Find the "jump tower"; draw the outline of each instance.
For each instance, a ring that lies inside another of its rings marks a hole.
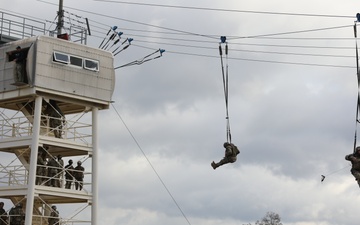
[[[21,204],[24,217],[24,225],[48,225],[52,206],[56,205],[60,212],[60,219],[58,224],[88,224],[97,225],[98,189],[98,111],[109,108],[114,89],[115,77],[112,54],[108,52],[64,39],[37,34],[45,34],[45,25],[33,26],[34,22],[23,19],[18,22],[5,19],[6,15],[2,12],[0,40],[0,200],[5,202],[5,210],[9,213],[9,208]],[[65,188],[66,179],[64,175],[67,171],[61,166],[39,165],[39,158],[49,161],[58,157],[61,156],[66,165],[69,159],[74,159],[74,168],[79,159],[85,168],[83,186],[83,190],[75,190],[73,182],[70,188]],[[18,82],[14,76],[14,68],[17,64],[13,61],[15,50],[19,45],[25,57],[22,67],[23,82]],[[56,174],[48,173],[54,167]],[[61,28],[58,37],[67,37],[61,34]],[[58,185],[51,185],[53,181]],[[53,116],[57,113],[62,116]]]

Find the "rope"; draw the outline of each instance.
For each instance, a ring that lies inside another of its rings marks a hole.
[[[359,119],[360,101],[360,94],[359,90],[360,86],[360,80],[359,63],[358,45],[357,42],[357,31],[356,22],[355,20],[354,29],[354,33],[356,49],[355,48],[356,54],[356,65],[357,71],[358,89],[357,107],[356,114],[355,128],[354,141],[353,152],[355,153],[357,141],[357,124],[359,123]]]
[[[228,47],[225,36],[221,36],[221,41],[219,44],[219,51],[221,63],[222,77],[223,81],[224,95],[225,99],[226,115],[226,130],[227,142],[231,143],[231,137],[230,122],[228,106],[228,76]],[[224,44],[225,42],[225,46],[226,64],[226,70],[224,69],[223,54],[222,46],[220,45]]]
[[[165,183],[162,179],[152,163],[151,162],[137,140],[133,134],[130,129],[125,122],[116,108],[112,102],[111,104],[119,118],[122,122],[128,132],[143,155],[152,169],[168,194],[171,198],[174,203],[177,207],[180,212],[189,225],[192,225],[184,212],[168,188]]]

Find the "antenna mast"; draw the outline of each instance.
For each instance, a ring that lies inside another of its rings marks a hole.
[[[57,35],[61,35],[62,34],[63,20],[64,15],[63,8],[63,0],[59,0],[59,4],[58,17],[57,32]]]

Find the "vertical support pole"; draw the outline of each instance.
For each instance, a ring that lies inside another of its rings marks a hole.
[[[32,220],[35,191],[36,168],[37,164],[37,159],[39,142],[40,130],[41,111],[42,105],[42,97],[38,96],[37,96],[35,100],[35,110],[34,112],[33,131],[31,149],[30,161],[29,174],[27,196],[26,206],[26,210],[25,225],[32,225]]]
[[[57,35],[60,35],[62,33],[63,21],[64,12],[63,11],[63,0],[59,0],[59,7],[58,16],[57,31]]]
[[[92,209],[91,207],[92,213],[92,220],[91,224],[93,225],[97,225],[98,223],[98,218],[97,214],[98,206],[98,131],[98,108],[94,107],[92,109],[92,144],[93,148],[92,159],[92,192],[93,196],[92,203]]]

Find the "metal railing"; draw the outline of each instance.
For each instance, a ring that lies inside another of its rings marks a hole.
[[[92,143],[92,125],[78,121],[66,120],[59,118],[51,117],[43,115],[41,118],[40,135],[44,136],[55,137],[55,130],[57,133],[61,133],[61,139],[73,141],[80,144],[91,145]],[[32,135],[33,127],[32,120],[33,122],[33,116],[21,116],[19,117],[7,118],[0,120],[0,142],[2,138],[3,139],[8,138],[23,137]],[[59,126],[55,127],[51,127],[51,120],[58,121]]]
[[[43,22],[23,17],[13,14],[2,12],[0,12],[0,40],[4,34],[13,38],[23,39],[29,37],[40,35],[44,35],[46,31],[46,26],[45,22]]]
[[[65,188],[65,182],[70,180],[70,186],[69,190],[77,190],[75,186],[81,183],[82,188],[78,190],[83,192],[90,193],[91,191],[91,172],[82,171],[84,176],[83,181],[78,181],[74,176],[72,180],[68,179],[65,179],[64,175],[66,171],[73,172],[79,172],[74,169],[70,170],[62,169],[57,167],[45,166],[38,166],[36,167],[44,167],[46,174],[36,175],[36,185],[47,186],[57,188]],[[24,186],[28,184],[28,177],[29,173],[27,169],[22,165],[12,166],[4,166],[0,164],[0,187],[19,186]],[[52,169],[57,171],[50,175],[49,172]]]

